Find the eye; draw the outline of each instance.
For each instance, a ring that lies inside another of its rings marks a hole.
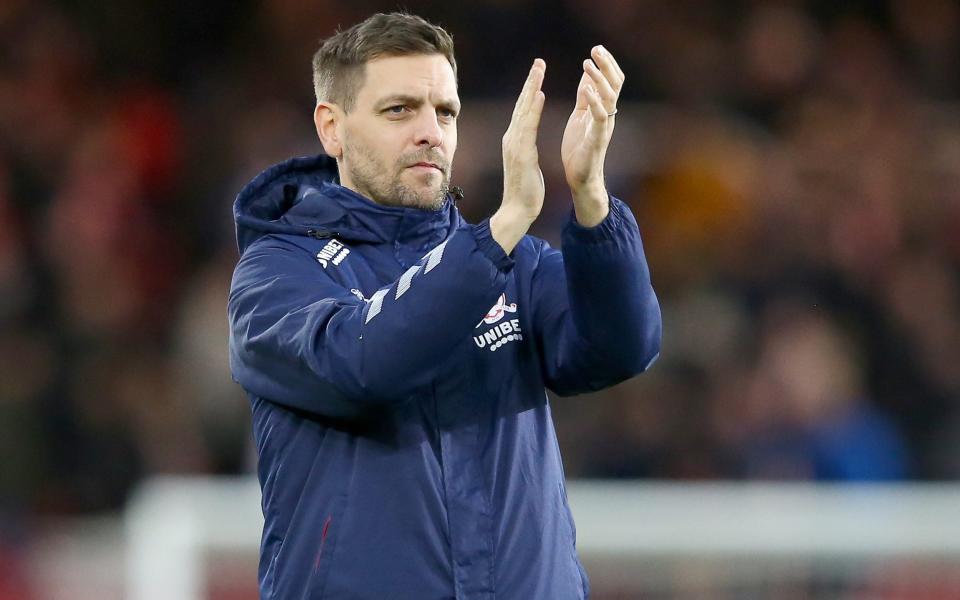
[[[410,109],[405,105],[395,105],[387,108],[381,111],[391,117],[399,117],[404,115]]]
[[[453,119],[457,117],[457,114],[453,109],[440,107],[437,112],[441,117],[449,119]]]

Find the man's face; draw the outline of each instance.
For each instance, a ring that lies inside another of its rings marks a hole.
[[[352,109],[343,122],[340,168],[341,183],[382,205],[439,209],[448,191],[452,162],[457,142],[457,116],[461,108],[452,66],[441,54],[381,57],[367,62],[364,81]]]

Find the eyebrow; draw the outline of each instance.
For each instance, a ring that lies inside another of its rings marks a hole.
[[[414,108],[418,108],[425,104],[425,100],[422,97],[405,94],[393,94],[382,99],[375,104],[375,108],[378,112],[395,105],[401,104],[410,106]],[[459,114],[461,107],[458,101],[449,99],[440,101],[437,105],[440,108],[444,108],[453,112]]]

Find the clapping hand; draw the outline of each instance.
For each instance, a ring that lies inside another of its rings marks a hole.
[[[545,99],[542,87],[546,66],[542,59],[536,59],[533,64],[516,103],[509,126],[502,140],[504,180],[504,191],[500,208],[490,220],[491,235],[502,247],[509,254],[541,211],[545,193],[543,176],[540,169],[537,145],[538,130]]]
[[[618,99],[625,77],[613,56],[602,45],[592,48],[591,57],[583,62],[584,71],[577,89],[576,103],[566,125],[561,146],[561,157],[566,179],[573,196],[577,220],[582,225],[590,227],[599,224],[606,216],[609,209],[603,169],[605,156],[613,132]]]

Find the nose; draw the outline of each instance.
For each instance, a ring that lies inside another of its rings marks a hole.
[[[436,148],[443,142],[443,131],[436,115],[433,111],[422,111],[421,116],[417,121],[415,135],[415,142],[418,147]]]

